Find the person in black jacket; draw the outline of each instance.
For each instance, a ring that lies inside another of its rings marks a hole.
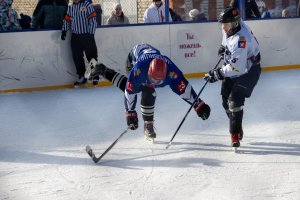
[[[299,0],[297,8],[297,16],[300,17],[300,0]]]
[[[179,17],[181,16],[177,14],[173,9],[169,8],[169,11],[171,15],[171,17],[174,23],[175,22],[177,21],[178,22],[183,21],[181,17]]]
[[[68,5],[66,0],[43,0],[39,1],[33,13],[31,24],[31,29],[36,30],[39,28],[46,28],[61,29],[63,22],[64,17],[66,13]]]
[[[20,17],[19,21],[22,28],[23,29],[29,29],[31,24],[32,18],[29,16],[25,14],[22,13],[21,12]]]
[[[191,11],[190,9],[189,15],[192,21],[199,22],[207,21],[207,19],[204,13],[202,12],[200,13],[198,9],[192,9]]]
[[[100,25],[101,27],[102,21],[102,9],[100,4],[93,4],[94,9],[96,13],[96,18],[98,28]]]
[[[245,0],[246,2],[245,1],[246,14],[246,18],[261,18],[261,14],[260,13],[257,5],[255,0]],[[230,6],[233,7],[238,8],[237,0],[231,0]]]

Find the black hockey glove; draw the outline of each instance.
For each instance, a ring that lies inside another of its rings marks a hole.
[[[61,40],[65,40],[66,38],[66,31],[63,30],[61,34]]]
[[[136,130],[138,127],[138,117],[136,111],[127,111],[126,114],[127,125],[130,126],[131,131],[132,130]]]
[[[210,115],[210,109],[209,105],[205,104],[205,102],[200,99],[198,99],[198,101],[194,106],[194,108],[198,116],[202,118],[204,120],[208,119]]]
[[[210,82],[211,83],[213,83],[219,80],[223,80],[224,78],[220,72],[220,68],[219,68],[212,70],[205,74],[204,79]]]
[[[222,59],[224,59],[225,49],[226,48],[222,45],[221,45],[218,51],[218,56]]]

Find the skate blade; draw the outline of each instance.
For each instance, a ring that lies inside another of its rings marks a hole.
[[[96,88],[97,86],[98,88],[98,83],[100,82],[95,83],[97,84],[92,83],[92,87]]]
[[[85,84],[75,85],[74,86],[75,89],[82,88],[88,88],[88,84],[87,83],[83,83]]]
[[[84,83],[86,84],[82,84],[81,87],[82,88],[88,88],[88,83]]]
[[[86,151],[91,158],[95,157],[94,156],[94,155],[93,151],[89,145],[86,146]]]
[[[239,147],[233,147],[234,154],[235,153],[239,153],[240,152],[238,148]]]
[[[150,142],[150,143],[154,144],[155,142],[154,138],[152,138],[145,136],[146,141]]]

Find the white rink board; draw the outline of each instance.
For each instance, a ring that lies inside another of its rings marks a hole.
[[[207,71],[213,67],[218,61],[217,52],[222,40],[221,31],[219,28],[218,23],[197,23],[199,24],[172,25],[171,28],[170,34],[172,50],[171,55],[171,59],[186,73],[192,73],[203,72]]]
[[[281,19],[265,20],[257,21],[252,21],[248,22],[248,24],[257,38],[259,42],[261,50],[262,59],[261,66],[280,66],[287,65],[300,64],[300,51],[299,53],[300,46],[300,42],[299,38],[300,34],[300,18],[294,18],[290,19]]]
[[[217,61],[217,52],[222,40],[221,29],[217,23],[198,23],[200,24],[171,25],[170,37],[172,49],[171,53],[171,57],[174,62],[180,66],[185,73],[205,72],[214,66]],[[297,64],[300,64],[300,55],[299,51],[300,45],[299,37],[300,33],[300,18],[296,18],[292,19],[287,19],[251,21],[245,21],[250,26],[260,45],[262,59],[261,63],[262,67],[281,66]],[[181,44],[190,45],[194,44],[195,48],[180,48]]]
[[[184,73],[195,73],[208,71],[217,61],[217,53],[221,40],[221,31],[218,23],[214,22],[208,23],[197,23],[161,25],[117,27],[106,27],[98,28],[95,36],[98,49],[98,59],[105,64],[119,71],[124,72],[125,61],[129,51],[133,46],[139,43],[148,43],[156,47],[164,54],[170,57]],[[70,34],[68,33],[66,41],[61,41],[60,36],[61,31],[37,31],[30,32],[0,33],[0,90],[8,90],[15,89],[65,85],[72,84],[77,77],[74,64],[72,58],[70,46]],[[252,21],[246,22],[251,27],[261,46],[262,62],[262,66],[278,66],[300,64],[299,50],[300,44],[299,38],[300,32],[299,26],[300,18],[293,19],[284,19]]]
[[[0,33],[0,90],[20,88],[42,87],[45,86],[62,85],[71,83],[77,76],[73,62],[69,43],[70,37],[67,38],[67,40],[62,42],[60,38],[60,31],[41,31],[37,32]]]
[[[125,67],[126,61],[128,54],[132,47],[137,44],[144,43],[148,43],[159,49],[164,55],[170,56],[169,30],[169,25],[153,25],[151,26],[139,26],[117,27],[110,27],[97,29],[96,34],[96,42],[97,44],[99,61],[115,69],[125,73]]]

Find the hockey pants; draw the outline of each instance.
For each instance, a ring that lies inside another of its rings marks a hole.
[[[225,78],[222,83],[221,93],[222,97],[222,104],[224,108],[229,119],[229,129],[230,133],[240,133],[242,127],[243,115],[243,108],[245,99],[250,97],[254,88],[258,81],[261,73],[261,69],[259,64],[257,65],[253,65],[247,74],[245,74],[237,78]]]

